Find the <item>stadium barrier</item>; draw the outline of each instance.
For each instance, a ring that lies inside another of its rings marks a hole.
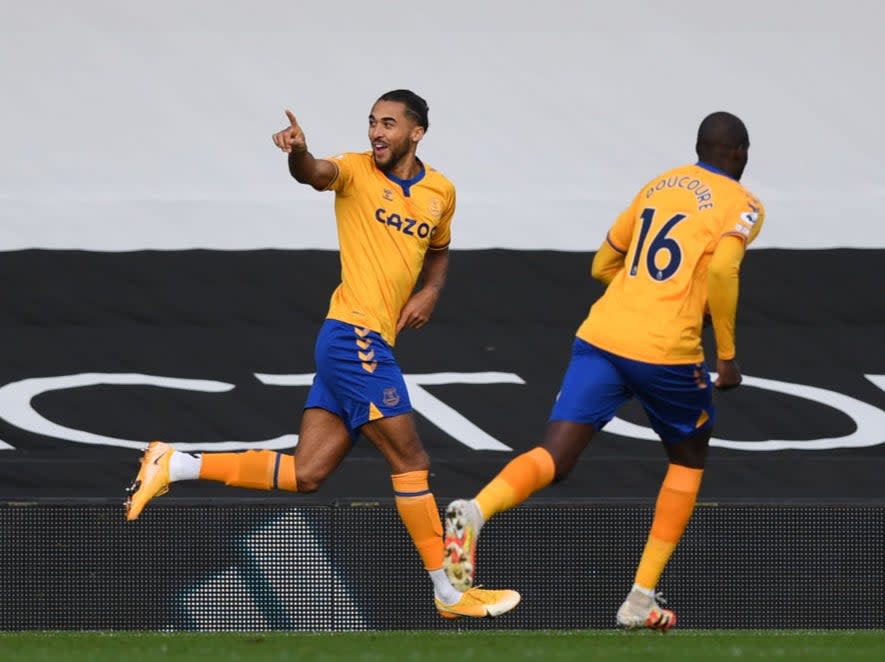
[[[0,505],[0,629],[202,630],[262,631],[267,630],[329,631],[469,628],[567,629],[612,627],[616,610],[628,589],[652,514],[650,503],[534,503],[501,515],[483,530],[479,552],[477,580],[485,586],[518,588],[524,601],[514,612],[494,620],[446,622],[436,615],[431,598],[431,587],[392,503],[353,502],[293,507],[282,501],[199,504],[169,498],[151,506],[137,522],[125,522],[119,503],[8,503]],[[881,607],[885,541],[885,505],[730,505],[701,504],[659,587],[678,614],[682,628],[883,628],[885,620]]]

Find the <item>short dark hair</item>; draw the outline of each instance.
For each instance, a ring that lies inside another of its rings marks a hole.
[[[749,146],[749,136],[745,125],[736,115],[723,111],[717,111],[704,118],[699,127],[696,145],[696,151],[702,159],[718,150]]]
[[[410,90],[404,89],[399,89],[388,92],[379,97],[378,101],[386,101],[399,102],[404,104],[406,108],[406,114],[414,121],[426,131],[429,127],[428,113],[429,109],[425,100]]]

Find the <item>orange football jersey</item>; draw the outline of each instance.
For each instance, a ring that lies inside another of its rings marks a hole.
[[[721,237],[735,235],[751,243],[765,221],[763,205],[735,179],[704,163],[676,167],[648,182],[612,226],[607,237],[608,244],[625,256],[624,266],[614,277],[577,332],[577,336],[604,350],[638,361],[662,364],[682,364],[702,361],[701,334],[702,320],[707,298],[707,269],[714,250]]]
[[[386,175],[375,166],[371,152],[341,154],[329,159],[338,166],[338,174],[328,188],[335,191],[335,211],[340,249],[341,283],[332,295],[327,317],[377,331],[391,345],[395,344],[396,326],[402,309],[412,293],[422,269],[426,250],[443,249],[449,246],[451,224],[456,202],[455,187],[445,176],[425,164],[421,173],[411,180],[401,180]]]

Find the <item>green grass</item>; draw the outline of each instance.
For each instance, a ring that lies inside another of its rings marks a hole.
[[[841,660],[885,660],[885,631],[739,631],[707,631],[676,630],[664,636],[649,632],[589,631],[390,632],[322,634],[261,633],[257,634],[214,633],[40,632],[0,633],[0,659],[4,662],[146,662],[209,659],[213,662],[291,660],[319,662],[338,660],[373,662],[392,660],[407,662],[481,662],[535,660],[541,662],[606,660],[656,662],[703,660]]]

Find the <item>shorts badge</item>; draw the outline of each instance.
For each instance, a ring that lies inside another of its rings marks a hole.
[[[395,387],[384,388],[382,401],[385,406],[390,407],[395,407],[400,401],[400,397]]]

